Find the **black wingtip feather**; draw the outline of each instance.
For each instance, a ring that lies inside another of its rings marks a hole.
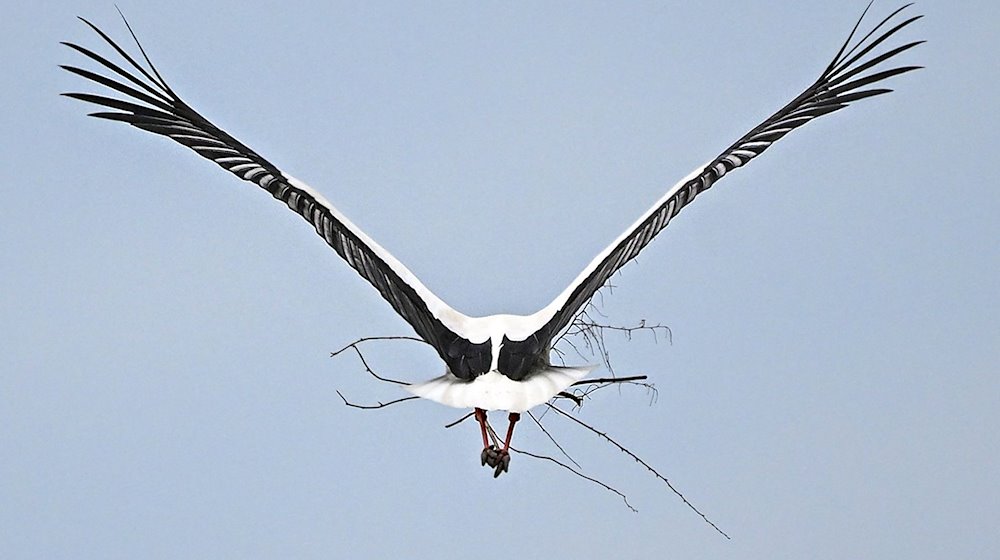
[[[176,98],[176,96],[159,73],[155,66],[152,63],[145,50],[122,11],[116,4],[115,7],[126,26],[135,43],[149,67],[155,75],[157,79],[155,80],[167,93]]]
[[[855,51],[859,48],[880,29],[893,18],[912,4],[907,4],[897,9],[884,18],[876,25],[852,47],[844,54],[844,48],[850,45],[853,34],[845,43],[841,50],[831,63],[824,75],[826,75],[833,69],[839,66],[848,66],[856,60],[864,55],[864,51],[854,56]],[[886,39],[900,29],[913,22],[905,22],[895,29],[885,33],[877,40],[866,49],[868,50],[875,47],[880,42]],[[864,19],[865,15],[864,12],[858,22],[858,26]],[[838,73],[834,69],[833,74]]]
[[[914,15],[879,33],[879,30],[889,24],[901,12],[913,5],[912,1],[899,7],[882,19],[855,43],[854,38],[872,3],[870,2],[847,39],[831,62],[814,85],[793,102],[793,104],[815,104],[833,102],[846,104],[891,92],[891,89],[881,88],[856,92],[860,88],[919,69],[924,67],[913,65],[896,67],[871,73],[867,72],[905,52],[926,42],[925,40],[916,40],[893,48],[865,60],[866,56],[903,29],[923,18],[923,14]]]
[[[837,63],[832,71],[824,74],[824,78],[831,79],[836,75],[851,67],[852,65],[860,60],[867,54],[896,33],[922,18],[922,15],[918,15],[903,22],[881,35],[877,39],[866,45],[858,54],[853,54],[856,49],[862,46],[873,33],[874,29],[847,54],[844,60]],[[889,20],[887,17],[876,29]]]
[[[151,82],[170,98],[176,101],[177,97],[165,82],[159,76],[158,72],[150,65],[157,77],[152,75],[108,35],[98,27],[84,18],[78,16],[78,18],[86,24],[108,44],[125,60],[136,70]],[[133,32],[132,35],[140,49],[147,62],[149,61]]]
[[[854,37],[854,36],[874,2],[874,0],[870,0],[870,1],[855,24],[850,33],[824,72],[825,75],[827,73],[836,66],[838,61],[850,44]]]
[[[82,54],[135,85],[139,87],[154,97],[168,104],[173,104],[179,101],[176,97],[165,93],[161,90],[157,90],[158,85],[154,83],[151,85],[145,82],[132,73],[104,57],[87,48],[68,42],[63,42],[62,44]]]

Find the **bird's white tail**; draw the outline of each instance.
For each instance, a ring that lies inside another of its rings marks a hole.
[[[597,366],[567,367],[548,366],[533,373],[522,381],[514,381],[496,371],[490,371],[470,381],[461,380],[450,373],[424,382],[409,385],[405,388],[414,395],[456,408],[480,408],[486,410],[500,410],[512,412],[522,412],[544,403],[577,382]]]

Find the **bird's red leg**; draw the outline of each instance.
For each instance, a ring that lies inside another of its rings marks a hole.
[[[510,444],[515,425],[520,418],[520,413],[509,413],[509,424],[503,448],[499,450],[494,473],[494,478],[498,477],[503,472],[508,472],[510,461],[510,456],[509,452]]]
[[[504,444],[503,450],[504,454],[508,452],[510,443],[516,422],[520,419],[520,413],[509,413],[509,425]]]
[[[484,449],[489,447],[489,443],[487,434],[486,419],[486,411],[480,408],[475,408],[475,417],[481,428],[481,431]]]
[[[484,466],[488,464],[492,467],[496,466],[499,456],[496,449],[490,445],[487,430],[487,421],[486,410],[479,408],[475,408],[474,414],[476,419],[480,426],[481,430],[483,445],[483,449],[481,453],[481,464]]]

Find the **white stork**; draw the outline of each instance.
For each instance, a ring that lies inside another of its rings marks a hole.
[[[70,65],[62,68],[121,94],[125,98],[85,93],[65,93],[70,97],[108,108],[89,116],[121,122],[177,141],[244,180],[256,184],[304,218],[340,257],[375,288],[420,337],[434,348],[446,366],[444,375],[406,387],[414,394],[452,407],[473,408],[483,436],[482,463],[494,469],[494,477],[508,470],[510,438],[521,413],[548,401],[587,374],[594,367],[556,367],[549,357],[554,342],[576,315],[613,274],[632,259],[691,201],[726,175],[751,161],[789,132],[821,116],[840,110],[852,102],[892,91],[871,85],[920,67],[898,66],[883,69],[884,63],[924,41],[910,42],[891,48],[878,46],[922,16],[898,16],[909,4],[892,12],[861,37],[858,30],[869,8],[864,11],[845,42],[817,80],[796,97],[718,155],[679,181],[583,269],[573,282],[546,307],[528,316],[502,314],[473,318],[455,310],[426,288],[412,272],[360,229],[314,189],[289,175],[196,112],[170,88],[147,56],[127,21],[126,25],[147,65],[142,65],[99,28],[81,17],[125,61],[125,68],[86,48],[72,43],[62,43],[102,66],[112,78]],[[487,437],[487,410],[508,411],[509,425],[502,448],[491,445]]]

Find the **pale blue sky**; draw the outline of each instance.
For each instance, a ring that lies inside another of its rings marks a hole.
[[[297,217],[265,195],[177,145],[127,127],[84,118],[87,107],[56,94],[91,87],[56,66],[83,60],[57,42],[101,43],[75,16],[84,15],[123,41],[127,36],[111,2],[11,3],[0,25],[4,75],[1,157],[6,170],[0,218],[0,558],[470,558],[489,550],[512,557],[831,558],[985,558],[1000,548],[1000,443],[1000,243],[997,146],[1000,8],[996,2],[922,2],[914,8],[928,16],[903,36],[930,41],[904,58],[928,69],[894,80],[895,92],[807,125],[698,199],[618,279],[603,308],[613,322],[660,321],[673,330],[673,344],[613,339],[612,356],[619,374],[647,373],[660,390],[654,406],[640,390],[605,391],[579,413],[656,466],[729,534],[726,542],[626,456],[560,418],[547,417],[548,427],[589,473],[624,491],[640,513],[633,514],[614,496],[543,462],[515,455],[510,473],[495,481],[480,465],[475,424],[442,429],[462,412],[424,401],[370,413],[343,408],[335,390],[365,402],[402,396],[400,390],[372,381],[352,358],[330,359],[329,352],[362,335],[410,334],[407,325]],[[182,2],[120,4],[164,76],[198,110],[282,168],[315,187],[406,264],[445,301],[468,314],[529,313],[544,305],[672,183],[725,147],[808,85],[829,61],[865,2],[427,3]],[[386,374],[418,381],[440,374],[441,363],[425,348],[389,345],[371,349],[373,362]],[[537,429],[525,422],[514,444],[554,454]],[[878,0],[876,15],[899,4]]]

